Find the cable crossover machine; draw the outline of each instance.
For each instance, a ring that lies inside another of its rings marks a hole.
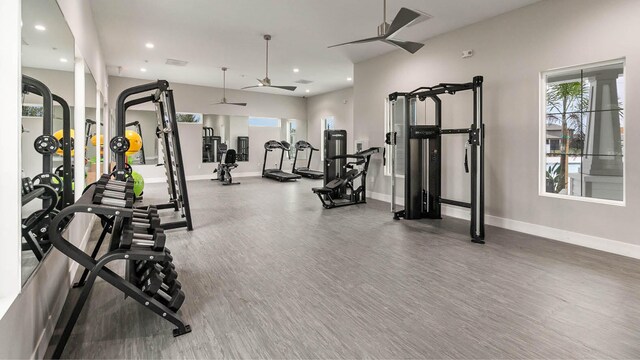
[[[418,219],[422,218],[441,219],[441,205],[446,204],[470,209],[471,213],[470,234],[473,242],[484,244],[484,133],[482,95],[483,76],[475,76],[472,82],[459,84],[443,83],[430,87],[421,87],[408,93],[396,92],[389,95],[393,117],[397,112],[397,105],[402,105],[402,124],[395,122],[393,130],[386,134],[386,144],[390,145],[392,174],[392,207],[395,219]],[[469,202],[448,199],[441,197],[442,172],[441,162],[442,158],[442,135],[468,135],[465,147],[465,171],[471,175],[470,188],[471,198]],[[462,91],[473,91],[473,121],[469,128],[452,129],[442,128],[442,102],[441,95],[453,95]],[[403,161],[398,155],[399,145],[404,147],[399,151],[404,155],[404,210],[395,211],[396,183],[395,159]],[[435,125],[418,125],[416,117],[416,100],[423,102],[428,98],[435,103]],[[402,143],[398,145],[398,129],[400,133]],[[470,146],[470,165],[467,151]]]

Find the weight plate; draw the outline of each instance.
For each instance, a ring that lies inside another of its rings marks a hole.
[[[54,174],[50,173],[42,173],[35,176],[32,180],[33,184],[36,185],[40,184],[41,185],[47,185],[51,187],[59,194],[63,191],[63,184],[62,179],[58,176]]]
[[[54,154],[60,146],[60,144],[56,138],[51,135],[40,135],[35,139],[34,143],[34,147],[37,152],[41,154]]]
[[[129,140],[124,137],[120,136],[115,136],[117,137],[112,138],[110,142],[110,148],[113,152],[118,153],[124,153],[129,149],[130,145],[130,144]]]

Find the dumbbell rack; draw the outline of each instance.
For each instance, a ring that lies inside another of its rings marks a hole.
[[[95,204],[94,197],[98,185],[94,185],[89,187],[76,203],[62,210],[52,221],[49,231],[49,238],[54,247],[89,271],[84,287],[65,327],[52,357],[60,358],[68,340],[97,278],[101,278],[124,293],[125,297],[130,297],[177,327],[173,332],[173,336],[178,336],[191,332],[191,329],[178,314],[160,301],[146,293],[133,283],[132,270],[136,261],[161,262],[167,262],[172,259],[167,250],[155,251],[150,248],[134,247],[125,250],[119,247],[123,230],[123,223],[132,219],[136,210],[130,207],[123,207]],[[112,234],[108,252],[99,258],[95,259],[97,251],[90,256],[63,237],[61,232],[55,231],[66,217],[77,213],[86,213],[113,219]],[[126,260],[125,279],[105,266],[117,260]],[[132,184],[131,178],[127,181]]]

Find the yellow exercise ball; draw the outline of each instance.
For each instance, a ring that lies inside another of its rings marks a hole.
[[[140,135],[136,132],[131,130],[126,130],[125,132],[125,136],[129,141],[129,148],[127,152],[125,153],[127,156],[132,155],[136,153],[141,150],[142,146],[142,139]]]
[[[92,145],[97,146],[97,136],[95,135],[93,135],[91,139],[91,141]],[[100,138],[100,145],[98,146],[103,146],[104,142],[104,137],[101,133]]]
[[[60,146],[57,150],[56,153],[59,155],[63,155],[63,138],[64,134],[62,129],[57,131],[52,135],[60,142]],[[72,128],[70,131],[71,140],[70,138],[71,148],[71,156],[74,156],[74,131]]]

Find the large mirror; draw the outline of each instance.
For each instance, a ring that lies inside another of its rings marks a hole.
[[[202,163],[214,163],[222,161],[222,153],[227,149],[234,149],[236,152],[236,162],[246,162],[250,160],[249,153],[249,117],[245,116],[240,116],[213,114],[203,114],[203,121],[202,146]]]
[[[50,249],[46,231],[47,219],[55,214],[58,210],[73,200],[71,179],[67,176],[68,186],[63,186],[65,174],[72,174],[68,166],[65,170],[65,164],[72,164],[71,154],[72,142],[70,137],[64,137],[64,120],[68,120],[69,136],[73,136],[74,66],[74,39],[55,0],[22,0],[22,64],[23,84],[21,152],[21,161],[23,182],[22,231],[22,280],[24,284]],[[63,162],[64,144],[69,144],[67,160]],[[44,99],[52,99],[50,104]]]
[[[158,125],[157,114],[155,110],[141,110],[136,108],[127,111],[126,116],[127,125],[126,129],[138,133],[142,139],[142,148],[134,154],[127,157],[127,162],[132,165],[157,165],[159,162],[159,140],[155,133]]]

